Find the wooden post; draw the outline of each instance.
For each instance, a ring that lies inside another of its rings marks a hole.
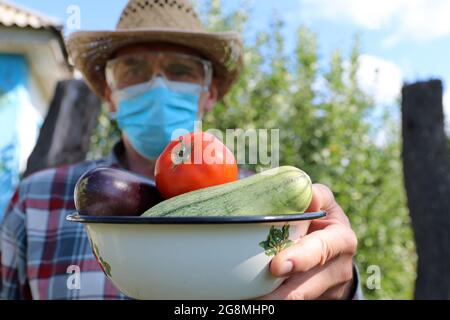
[[[405,86],[402,91],[403,151],[404,173],[408,202],[415,238],[418,256],[417,278],[415,292],[415,299],[450,299],[450,155],[447,145],[447,139],[444,128],[443,101],[442,103],[443,90],[441,81],[436,80],[421,82]]]
[[[89,149],[91,135],[96,125],[101,108],[101,101],[87,86],[83,81],[77,80],[68,80],[58,83],[53,100],[39,136],[36,146],[28,160],[27,167],[24,177],[28,176],[33,173],[40,170],[61,165],[73,164],[84,160]]]

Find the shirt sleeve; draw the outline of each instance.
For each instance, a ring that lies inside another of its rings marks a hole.
[[[1,265],[0,274],[1,278],[0,285],[0,299],[10,300],[27,299],[31,298],[31,295],[28,283],[27,275],[26,250],[26,237],[25,214],[24,209],[19,198],[19,190],[17,190],[12,199],[5,213],[1,227],[0,240],[0,253]]]
[[[364,300],[364,298],[361,287],[360,279],[359,270],[356,264],[354,262],[353,267],[353,285],[352,289],[351,300]]]

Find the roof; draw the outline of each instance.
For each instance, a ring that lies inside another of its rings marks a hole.
[[[54,94],[54,89],[58,81],[73,78],[73,70],[68,61],[68,56],[65,44],[63,32],[63,25],[56,19],[46,15],[4,0],[0,0],[0,53],[8,53],[24,55],[28,61],[36,84],[44,100],[42,105],[48,106]]]
[[[4,0],[0,0],[0,25],[3,25],[7,27],[16,26],[22,28],[45,29],[51,28],[52,29],[62,30],[62,25],[56,19],[34,11],[25,7],[10,3]]]

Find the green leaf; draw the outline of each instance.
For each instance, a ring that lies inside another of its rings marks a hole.
[[[99,252],[99,250],[96,244],[92,243],[91,242],[93,249],[94,253],[102,267],[104,272],[110,277],[111,277],[111,267],[101,256]]]
[[[267,241],[263,241],[259,243],[259,247],[260,246],[265,250],[269,250],[270,248],[270,247]]]
[[[105,272],[110,278],[111,276],[111,266],[108,264],[110,263],[108,263],[102,259],[101,260],[102,264],[105,270]]]
[[[293,242],[287,239],[289,236],[289,226],[285,225],[282,229],[278,229],[273,226],[270,229],[266,241],[262,241],[258,244],[265,250],[266,255],[270,256],[275,255],[281,251],[285,248],[293,244]]]
[[[293,245],[295,242],[291,240],[286,240],[288,241],[284,242],[283,246],[283,250]]]
[[[275,256],[277,254],[277,250],[274,248],[270,249],[269,249],[265,251],[265,254],[268,256]]]
[[[283,240],[287,240],[289,237],[289,230],[290,226],[291,225],[288,224],[284,225],[282,229],[283,234],[282,238],[283,236]]]

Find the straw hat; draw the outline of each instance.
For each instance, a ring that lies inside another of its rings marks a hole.
[[[239,34],[235,32],[225,32],[219,33],[207,32],[201,23],[191,4],[188,0],[130,0],[121,15],[115,31],[90,31],[73,33],[66,42],[70,56],[75,66],[84,76],[87,83],[100,97],[104,98],[106,82],[105,75],[105,66],[108,60],[118,49],[131,44],[154,42],[165,42],[185,46],[197,50],[213,63],[214,75],[218,82],[219,99],[226,94],[237,79],[242,69],[243,63],[243,46]]]

